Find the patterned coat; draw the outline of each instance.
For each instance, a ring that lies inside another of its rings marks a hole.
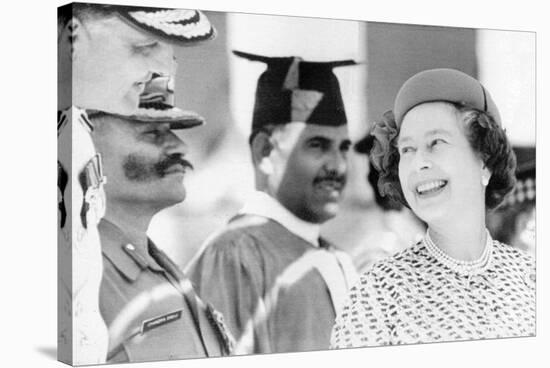
[[[337,318],[331,339],[331,348],[338,348],[423,343],[444,341],[531,336],[535,335],[535,267],[533,259],[522,251],[493,240],[492,259],[484,271],[474,276],[462,275],[446,267],[431,254],[422,241],[390,258],[379,262],[368,272],[362,275],[358,284],[352,288],[341,314]]]

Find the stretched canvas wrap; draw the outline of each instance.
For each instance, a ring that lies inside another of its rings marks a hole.
[[[463,28],[101,4],[72,3],[58,8],[58,359],[71,366],[180,359],[535,336],[535,202],[535,36],[533,32]]]

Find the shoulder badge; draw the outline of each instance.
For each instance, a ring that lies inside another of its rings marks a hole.
[[[219,338],[222,343],[225,355],[230,355],[233,353],[235,346],[235,340],[233,336],[226,325],[222,314],[213,308],[213,306],[209,303],[207,303],[206,308],[206,313],[209,321],[217,333]]]

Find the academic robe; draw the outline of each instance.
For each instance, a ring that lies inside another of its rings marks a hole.
[[[188,273],[198,294],[223,314],[229,328],[238,341],[236,353],[265,353],[321,350],[329,348],[330,334],[336,315],[330,290],[316,264],[319,256],[326,256],[333,246],[319,238],[321,247],[316,247],[288,230],[276,221],[261,216],[240,214],[231,220],[228,227],[208,241],[188,269]]]

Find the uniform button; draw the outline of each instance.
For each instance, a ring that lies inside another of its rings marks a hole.
[[[135,250],[135,247],[131,244],[126,244],[125,248],[128,250],[133,251]]]

